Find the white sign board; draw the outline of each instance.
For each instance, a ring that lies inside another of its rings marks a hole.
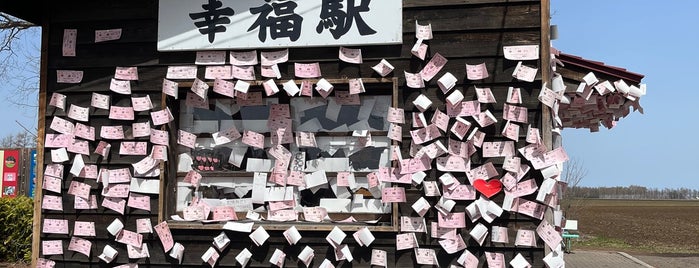
[[[159,2],[158,51],[238,49],[292,47],[335,46],[397,44],[402,43],[402,0],[168,0]]]

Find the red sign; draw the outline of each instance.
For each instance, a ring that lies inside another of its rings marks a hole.
[[[2,164],[2,182],[2,197],[8,196],[11,197],[16,197],[18,190],[18,178],[20,161],[19,156],[19,150],[4,150],[2,156],[3,161]]]

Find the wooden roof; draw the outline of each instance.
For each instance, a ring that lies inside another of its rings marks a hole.
[[[567,73],[563,70],[572,70],[581,73],[584,75],[590,72],[600,75],[609,76],[609,80],[615,80],[622,79],[629,83],[636,84],[640,84],[645,75],[631,72],[626,69],[605,64],[604,62],[590,60],[570,54],[563,53],[559,51],[555,51],[557,59],[563,63],[564,67],[560,68],[559,71],[564,77],[574,79],[580,81],[580,80],[573,77],[568,77]],[[615,78],[617,79],[610,79]]]
[[[41,24],[42,20],[44,19],[42,15],[43,6],[44,6],[47,0],[24,0],[20,1],[0,1],[0,11],[11,15],[24,20],[31,22],[35,24]]]

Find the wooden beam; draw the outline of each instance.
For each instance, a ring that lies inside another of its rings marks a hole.
[[[49,32],[49,24],[45,22],[42,28],[42,44],[40,70],[40,84],[39,101],[37,141],[36,178],[34,201],[32,247],[31,267],[36,267],[40,249],[42,216],[42,199],[43,193],[42,189],[43,183],[44,161],[45,127],[45,116],[48,102],[47,100],[48,54]]]

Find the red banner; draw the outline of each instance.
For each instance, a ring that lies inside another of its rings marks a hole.
[[[2,163],[2,172],[0,173],[2,176],[2,183],[0,184],[2,187],[2,197],[8,196],[11,197],[15,197],[18,192],[18,178],[20,162],[18,150],[4,150],[2,155],[3,162]]]

